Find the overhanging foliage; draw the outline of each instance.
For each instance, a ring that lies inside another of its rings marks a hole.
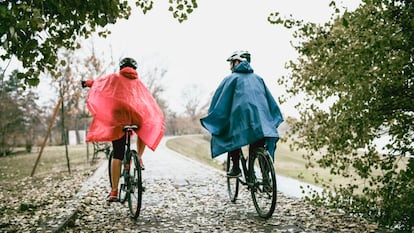
[[[65,64],[64,60],[60,61],[58,57],[58,52],[60,48],[72,50],[80,47],[79,43],[80,39],[89,37],[93,33],[97,32],[99,36],[106,37],[110,32],[104,28],[109,24],[114,24],[120,19],[128,19],[131,13],[132,8],[127,0],[90,0],[86,1],[80,0],[69,0],[57,1],[39,0],[35,1],[29,0],[6,0],[0,2],[0,60],[6,60],[16,57],[21,63],[25,70],[18,73],[19,79],[24,81],[23,85],[37,86],[40,82],[39,75],[42,71],[51,73],[53,77],[59,76],[55,71],[56,66]],[[188,18],[187,15],[191,13],[197,6],[197,2],[194,0],[189,1],[185,0],[169,0],[170,7],[169,10],[178,21],[182,22]],[[153,0],[135,0],[135,6],[141,8],[144,14],[153,8]]]
[[[284,85],[289,93],[282,98],[282,102],[291,97],[305,96],[305,100],[300,102],[297,107],[302,117],[294,123],[290,136],[294,141],[295,148],[305,148],[308,152],[305,156],[311,164],[319,154],[323,155],[315,160],[317,164],[330,170],[331,174],[347,177],[352,182],[334,188],[334,196],[332,192],[324,196],[314,195],[313,201],[323,203],[328,199],[332,206],[373,219],[386,226],[390,226],[402,230],[413,230],[414,224],[414,143],[414,79],[414,6],[412,1],[365,0],[354,12],[346,11],[342,13],[335,6],[335,2],[330,3],[336,11],[331,21],[322,26],[293,19],[282,19],[275,13],[270,15],[269,22],[281,24],[288,28],[296,28],[294,34],[297,40],[294,46],[299,53],[298,59],[287,64],[292,74],[279,79],[279,84]],[[376,142],[384,138],[388,139],[382,151],[377,149]]]

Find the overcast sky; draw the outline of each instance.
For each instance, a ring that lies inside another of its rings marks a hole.
[[[133,9],[132,15],[129,20],[122,20],[109,27],[113,34],[105,39],[93,39],[98,54],[103,53],[109,61],[111,55],[116,59],[126,56],[130,56],[136,59],[139,65],[138,72],[150,67],[158,66],[168,71],[163,80],[166,91],[164,96],[173,110],[180,111],[182,106],[182,91],[190,85],[198,85],[202,91],[201,96],[206,99],[215,89],[223,78],[230,73],[229,66],[225,59],[235,50],[249,50],[252,55],[251,65],[257,74],[263,77],[266,83],[276,99],[283,93],[283,88],[279,86],[276,81],[282,75],[286,73],[284,66],[287,61],[295,58],[296,54],[290,45],[292,31],[288,31],[279,25],[272,25],[267,21],[267,17],[271,12],[279,11],[283,17],[291,14],[296,18],[319,23],[328,21],[332,11],[329,5],[330,0],[262,0],[258,1],[246,0],[212,0],[204,1],[198,0],[198,8],[190,15],[188,20],[182,23],[173,18],[168,9],[168,1],[155,1],[153,9],[144,15],[140,9]],[[295,100],[281,106],[282,113],[286,116],[297,116],[293,107]],[[360,0],[348,0],[346,4],[352,9],[357,6]],[[40,87],[41,96],[48,96],[47,91]],[[88,46],[91,42],[85,42],[86,51]]]

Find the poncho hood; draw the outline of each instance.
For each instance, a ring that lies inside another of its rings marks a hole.
[[[138,79],[138,75],[137,71],[132,68],[128,67],[126,67],[120,70],[120,75],[129,79]]]
[[[253,73],[254,71],[250,65],[251,64],[246,61],[244,61],[240,63],[232,69],[232,72],[235,73]]]

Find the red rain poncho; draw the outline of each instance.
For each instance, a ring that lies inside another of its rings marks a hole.
[[[150,92],[140,80],[137,71],[131,68],[127,67],[122,69],[119,73],[114,73],[100,78],[96,80],[87,80],[86,85],[91,87],[87,99],[87,106],[93,117],[93,119],[88,131],[86,138],[86,142],[112,141],[123,137],[123,126],[128,125],[135,124],[139,126],[138,135],[141,139],[151,150],[155,150],[164,134],[164,117],[162,112]]]

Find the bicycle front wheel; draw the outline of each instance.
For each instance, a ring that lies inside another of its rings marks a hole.
[[[238,178],[233,178],[227,177],[227,184],[229,197],[232,203],[236,202],[238,194],[239,188],[239,182],[240,182]],[[230,155],[227,155],[226,172],[230,172],[228,171],[233,167],[233,163],[232,159]]]
[[[133,150],[129,153],[131,153],[131,157],[133,160],[133,166],[131,166],[131,176],[129,180],[129,183],[128,188],[129,186],[128,204],[131,218],[136,219],[137,219],[140,213],[142,200],[142,194],[143,190],[142,181],[142,176],[140,164],[138,156],[136,151]]]
[[[274,165],[273,167],[273,162],[268,152],[263,148],[258,148],[255,152],[252,164],[250,166],[251,180],[253,184],[251,188],[251,193],[254,205],[259,216],[266,219],[271,217],[275,209],[277,198],[277,186]]]

